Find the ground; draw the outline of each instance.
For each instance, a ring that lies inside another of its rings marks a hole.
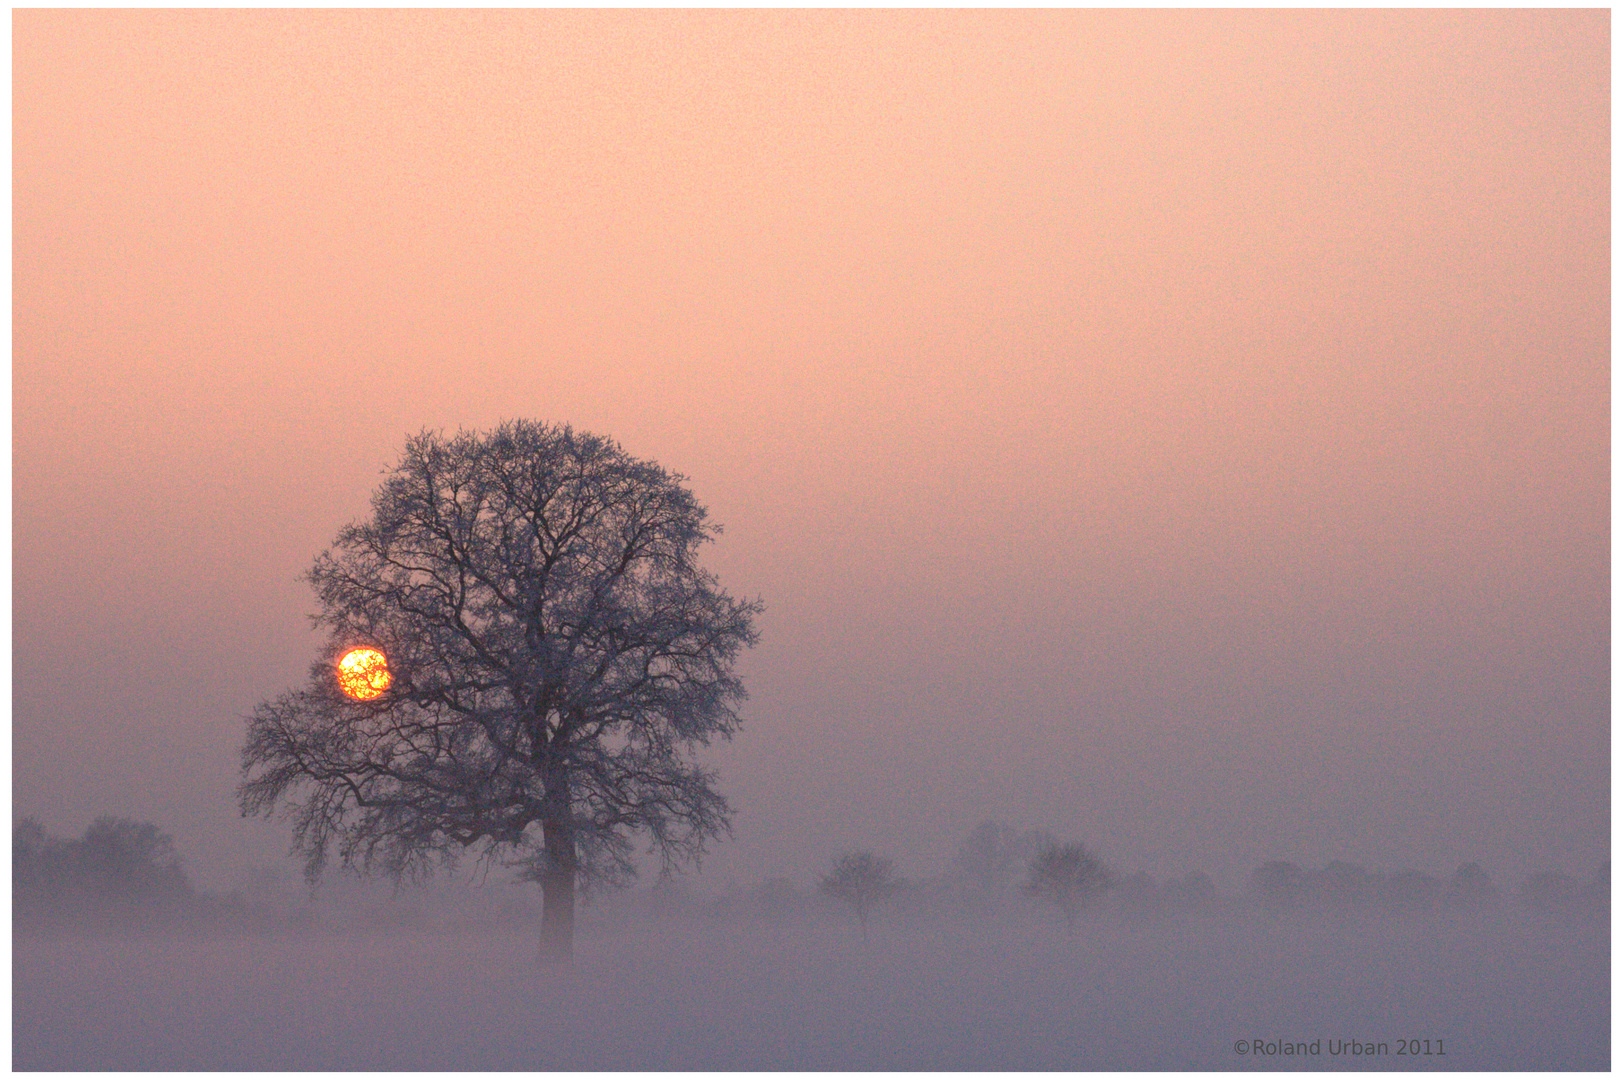
[[[571,973],[538,970],[534,935],[517,927],[453,932],[285,933],[233,937],[15,938],[12,1064],[17,1069],[429,1069],[708,1070],[735,1069],[1605,1069],[1609,1067],[1609,942],[1606,922],[1505,912],[1479,917],[1299,919],[1256,913],[1150,919],[1083,918],[1074,933],[1052,923],[1028,922],[980,932],[950,920],[877,919],[866,948],[854,923],[669,920],[630,927],[583,926]],[[1330,1056],[1331,1042],[1387,1045],[1384,1056]],[[1318,1057],[1269,1054],[1265,1044],[1310,1044],[1319,1039]],[[1407,1040],[1425,1040],[1443,1056],[1398,1055]]]

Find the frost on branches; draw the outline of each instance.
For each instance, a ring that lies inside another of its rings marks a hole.
[[[737,729],[744,688],[732,669],[741,650],[755,643],[760,603],[734,600],[697,562],[698,549],[718,532],[678,475],[628,455],[608,439],[536,423],[511,421],[488,433],[417,435],[375,495],[371,519],[345,528],[307,575],[320,603],[316,622],[329,634],[305,687],[259,705],[249,720],[239,795],[244,815],[284,813],[312,881],[332,858],[355,870],[412,877],[468,852],[519,866],[543,888],[542,956],[570,957],[576,888],[591,881],[620,882],[631,876],[635,838],[644,837],[666,865],[691,860],[728,827],[729,807],[692,751]],[[336,659],[355,645],[375,646],[387,656],[392,679],[386,692],[362,701],[344,695],[335,676]]]

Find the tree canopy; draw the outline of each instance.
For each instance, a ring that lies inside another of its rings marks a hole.
[[[826,895],[842,900],[854,910],[866,936],[868,915],[875,905],[896,893],[901,887],[901,879],[896,875],[893,863],[888,859],[878,857],[870,852],[860,851],[843,854],[834,860],[829,873],[822,878],[818,889]]]
[[[34,817],[23,817],[15,821],[13,835],[13,913],[18,921],[30,921],[182,908],[197,898],[173,848],[172,839],[154,824],[105,815],[96,819],[78,840],[52,837]]]
[[[1081,844],[1060,845],[1051,843],[1036,854],[1029,865],[1024,890],[1029,896],[1054,904],[1072,925],[1080,911],[1109,888],[1112,880],[1110,872],[1098,856]]]
[[[334,855],[346,866],[401,875],[420,873],[467,850],[520,866],[544,887],[543,950],[567,956],[577,877],[622,882],[633,870],[634,837],[643,835],[666,864],[697,858],[707,841],[727,829],[729,810],[710,773],[691,760],[693,749],[736,731],[744,692],[733,662],[755,639],[759,602],[735,601],[697,561],[698,550],[719,532],[678,474],[630,456],[608,438],[521,420],[485,433],[419,434],[372,498],[372,519],[347,526],[309,572],[327,637],[305,686],[260,705],[249,719],[239,799],[245,815],[286,811],[312,881]],[[388,658],[387,689],[362,701],[344,694],[336,676],[336,661],[354,646],[372,646]]]

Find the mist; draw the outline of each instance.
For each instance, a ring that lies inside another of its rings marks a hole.
[[[14,1055],[39,1067],[456,1067],[747,1067],[1238,1067],[1237,1040],[1438,1038],[1475,1067],[1605,1067],[1610,780],[1610,13],[1605,11],[27,11],[13,13],[13,818],[30,878],[15,911]],[[240,814],[244,740],[255,708],[305,683],[322,646],[305,572],[370,502],[412,435],[486,431],[513,419],[572,425],[678,474],[721,531],[701,560],[734,597],[761,601],[737,733],[696,753],[731,812],[674,898],[647,850],[629,892],[589,898],[573,974],[543,977],[533,966],[538,894],[474,852],[427,884],[352,881],[333,868],[310,894],[285,817]],[[997,903],[965,893],[960,846],[985,821],[1086,848],[1113,876],[1072,925],[1019,886],[1037,849],[1022,851]],[[856,851],[889,860],[900,886],[863,921],[818,889],[837,857]],[[170,891],[111,889],[99,839],[117,835]],[[1465,865],[1491,881],[1499,902],[1477,910],[1447,901]],[[790,912],[776,922],[751,907],[771,881]]]
[[[1385,874],[1341,862],[1306,869],[1278,860],[1257,868],[1243,893],[1222,893],[1199,871],[1166,880],[1121,873],[1071,921],[1023,887],[1024,869],[986,861],[985,831],[966,837],[952,866],[932,879],[904,881],[859,924],[852,907],[815,883],[776,878],[708,893],[679,877],[587,898],[573,968],[536,966],[538,893],[487,868],[404,889],[340,876],[314,891],[271,874],[249,895],[163,923],[59,918],[23,927],[14,941],[14,1067],[21,1069],[529,1069],[602,1070],[865,1069],[1607,1069],[1609,1062],[1609,882],[1603,870],[1582,883],[1545,874],[1505,889],[1471,866],[1441,882],[1410,870]]]

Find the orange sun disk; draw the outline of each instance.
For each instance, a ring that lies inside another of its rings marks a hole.
[[[358,700],[367,700],[375,698],[387,690],[391,682],[391,677],[384,654],[378,649],[370,647],[358,647],[347,651],[337,663],[337,675],[340,687],[346,695]]]

